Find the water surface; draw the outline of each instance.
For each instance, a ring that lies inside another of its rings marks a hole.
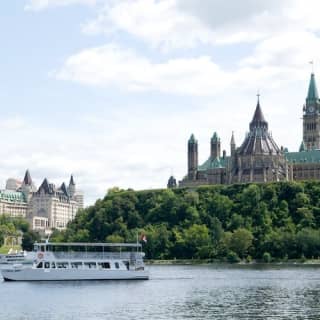
[[[276,266],[243,266],[212,265],[208,266],[150,266],[151,280],[147,281],[136,281],[36,282],[4,282],[0,282],[0,298],[1,302],[0,319],[13,320],[37,319],[52,320],[91,319],[95,320],[106,319],[188,319],[320,319],[320,267]]]

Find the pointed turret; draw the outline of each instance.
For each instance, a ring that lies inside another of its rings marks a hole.
[[[73,175],[71,175],[69,184],[68,189],[68,191],[71,197],[73,197],[75,195],[76,191],[76,185],[74,181]]]
[[[26,171],[22,184],[20,188],[20,191],[22,191],[25,197],[25,200],[26,198],[28,202],[29,201],[32,195],[32,193],[36,191],[36,188],[32,180],[29,170],[26,170]]]
[[[189,144],[196,144],[197,143],[197,139],[196,141],[194,134],[191,134],[191,135],[188,141]]]
[[[312,71],[309,83],[308,92],[305,105],[303,107],[303,139],[305,150],[320,149],[320,102],[314,73]]]
[[[232,135],[230,143],[230,151],[232,157],[235,153],[236,147],[236,145],[234,136],[234,132],[232,130]]]
[[[217,133],[215,131],[211,139],[211,158],[213,159],[220,158],[221,150],[221,146],[220,139]]]
[[[175,178],[173,177],[175,176],[170,176],[170,177],[167,184],[167,188],[171,188],[169,189],[175,188],[177,187],[177,183]]]
[[[44,192],[44,193],[48,194],[53,193],[53,185],[48,182],[47,178],[45,178],[40,186],[38,190],[38,193],[40,193],[42,189]]]
[[[308,93],[306,100],[306,104],[307,106],[317,104],[315,103],[319,102],[319,97],[317,88],[316,84],[315,77],[314,73],[311,73],[311,76],[309,84]]]
[[[24,177],[23,182],[24,186],[25,185],[31,186],[32,185],[32,181],[31,176],[29,170],[27,170]]]
[[[254,114],[254,115],[250,124],[250,131],[254,130],[255,128],[259,128],[263,129],[268,130],[268,124],[264,117],[260,104],[259,94],[258,97],[256,108]]]
[[[198,143],[196,139],[195,138],[194,134],[191,134],[190,138],[188,141],[188,175],[189,179],[194,180],[196,179],[197,170],[198,166]]]
[[[256,107],[253,118],[249,125],[250,133],[246,137],[244,141],[240,147],[237,152],[242,155],[268,154],[277,154],[281,152],[279,148],[268,131],[268,124],[263,115],[259,99],[259,94],[258,99]]]
[[[69,196],[69,194],[65,183],[63,182],[60,188],[63,193],[67,196]]]
[[[301,152],[306,151],[306,147],[304,141],[302,141],[299,148],[299,152]]]
[[[74,178],[72,174],[70,178],[69,187],[71,185],[75,185]]]

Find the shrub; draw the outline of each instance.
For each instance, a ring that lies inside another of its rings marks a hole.
[[[305,261],[307,260],[306,257],[303,255],[305,254],[302,254],[299,260],[301,263],[307,262]]]
[[[238,253],[232,252],[234,251],[229,251],[229,252],[227,256],[227,261],[230,263],[237,263],[241,261],[241,260],[237,254]]]
[[[266,252],[264,253],[262,258],[265,263],[270,263],[272,259],[272,258],[269,252]]]

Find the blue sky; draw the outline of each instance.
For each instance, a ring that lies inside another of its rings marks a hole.
[[[211,0],[52,0],[9,0],[0,4],[0,95],[2,144],[0,166],[0,180],[4,182],[9,177],[22,178],[25,169],[29,168],[35,181],[39,185],[45,176],[58,185],[73,173],[79,187],[84,191],[87,205],[104,195],[107,189],[114,186],[138,189],[164,187],[171,172],[180,180],[186,172],[186,142],[192,131],[199,140],[200,162],[209,156],[209,140],[215,130],[221,136],[222,146],[229,153],[230,132],[235,131],[236,143],[240,145],[248,128],[256,103],[256,92],[260,90],[262,108],[276,142],[293,150],[297,150],[302,138],[301,115],[311,69],[307,61],[314,60],[317,81],[320,47],[318,13],[319,5],[317,1],[284,0],[280,1],[244,0],[240,5],[233,1]]]

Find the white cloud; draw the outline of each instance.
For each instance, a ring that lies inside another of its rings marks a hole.
[[[82,84],[103,87],[116,87],[126,91],[150,92],[158,92],[182,95],[205,96],[213,96],[227,92],[236,92],[240,94],[249,90],[256,90],[264,88],[279,88],[285,84],[304,79],[308,69],[308,63],[312,58],[310,54],[313,48],[320,48],[320,39],[314,35],[302,33],[303,34],[282,34],[277,37],[263,41],[256,48],[252,55],[247,57],[238,63],[238,67],[232,70],[224,70],[208,56],[200,56],[192,58],[176,58],[168,59],[162,62],[155,62],[145,56],[141,56],[132,49],[126,49],[114,44],[84,50],[69,57],[60,70],[52,74],[59,79],[74,81]]]
[[[266,1],[260,0],[247,0],[238,2],[221,0],[202,0],[200,5],[198,0],[125,0],[121,1],[109,1],[96,18],[86,23],[83,27],[84,32],[91,34],[100,33],[109,34],[119,32],[125,32],[144,41],[154,47],[159,47],[165,50],[176,48],[185,48],[194,47],[200,44],[208,44],[245,43],[260,40],[274,35],[280,32],[287,31],[291,32],[309,30],[319,30],[318,15],[320,4],[314,0],[310,0],[306,6],[305,2],[297,0]]]
[[[253,66],[266,66],[287,67],[289,66],[293,68],[300,69],[307,65],[307,62],[313,60],[317,57],[320,50],[320,38],[311,32],[280,32],[272,37],[258,43],[252,55],[244,59],[241,63],[242,65]]]
[[[22,128],[26,126],[26,124],[25,119],[19,116],[12,116],[14,117],[6,118],[2,118],[0,121],[0,129],[1,131],[12,130],[17,130]]]
[[[157,91],[170,93],[202,95],[211,94],[226,86],[227,77],[220,69],[209,57],[205,56],[192,59],[183,59],[185,58],[171,59],[162,63],[154,63],[146,57],[139,56],[134,50],[122,48],[113,44],[100,47],[84,50],[68,58],[61,70],[56,73],[57,78],[65,80],[70,80],[90,85],[105,86],[117,86],[126,90],[133,91]]]
[[[35,11],[39,11],[52,7],[66,6],[78,4],[87,5],[94,5],[96,2],[96,0],[29,0],[29,1],[25,6],[25,10]]]
[[[150,0],[142,0],[132,1],[126,0],[124,1],[115,1],[108,4],[100,12],[97,18],[85,24],[83,30],[87,33],[99,33],[101,32],[109,34],[118,31],[124,31],[144,40],[154,46],[162,45],[165,47],[193,46],[196,41],[210,42],[211,32],[202,23],[187,13],[177,11],[175,0],[166,0],[162,1]]]

